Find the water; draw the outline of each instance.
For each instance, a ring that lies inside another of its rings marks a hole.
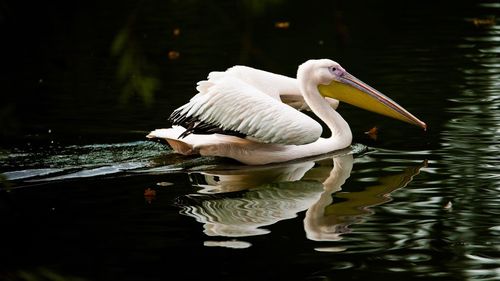
[[[28,9],[17,3],[0,4],[0,26],[6,42],[0,47],[5,73],[1,76],[0,131],[0,210],[1,232],[0,280],[286,280],[374,279],[379,280],[500,280],[499,134],[500,130],[500,26],[496,19],[500,6],[496,1],[474,1],[457,3],[383,2],[348,3],[339,1],[299,3],[245,1],[221,3],[186,1],[112,2],[100,3],[39,3]],[[427,131],[342,104],[339,110],[354,131],[354,144],[350,149],[318,157],[262,167],[246,167],[225,159],[178,156],[161,143],[147,141],[144,136],[153,129],[165,126],[168,113],[188,100],[197,81],[205,78],[209,71],[224,69],[235,64],[245,64],[293,76],[299,63],[312,57],[327,57],[339,61],[347,70],[395,100],[430,125]],[[377,138],[364,133],[376,125]]]

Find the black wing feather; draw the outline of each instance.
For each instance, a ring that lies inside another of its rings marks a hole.
[[[217,126],[217,125],[205,122],[193,116],[188,116],[185,114],[181,114],[181,110],[175,110],[170,116],[168,120],[174,125],[181,126],[187,129],[178,137],[183,138],[191,134],[213,134],[215,133],[234,136],[244,138],[247,136],[240,132],[232,130],[225,130]]]

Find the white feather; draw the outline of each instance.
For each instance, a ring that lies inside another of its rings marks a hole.
[[[209,83],[199,83],[198,89],[202,91],[193,97],[189,102],[181,108],[181,114],[190,117],[195,117],[202,121],[212,124],[227,130],[237,131],[249,136],[256,140],[266,143],[293,144],[299,145],[314,142],[319,138],[322,132],[321,125],[306,115],[266,94],[258,89],[233,76],[212,75]]]
[[[304,100],[299,88],[298,81],[294,78],[245,66],[238,65],[230,68],[223,72],[217,71],[211,72],[208,76],[209,81],[213,81],[224,77],[231,76],[239,79],[277,100],[289,105],[298,110],[303,111],[309,111],[310,109],[306,102]],[[336,109],[339,103],[337,99],[325,98],[332,108]]]

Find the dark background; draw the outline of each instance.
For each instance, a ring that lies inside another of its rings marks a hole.
[[[295,77],[297,65],[310,58],[330,58],[339,62],[352,73],[393,98],[429,124],[430,129],[438,128],[445,117],[441,114],[447,98],[455,94],[455,85],[461,78],[456,68],[469,63],[457,47],[461,34],[482,31],[466,18],[484,17],[485,9],[479,10],[475,1],[337,1],[314,1],[291,3],[283,1],[250,1],[41,1],[37,2],[7,1],[1,7],[0,26],[3,38],[1,46],[2,74],[1,104],[0,108],[2,143],[9,145],[48,139],[47,132],[51,131],[50,140],[69,143],[129,140],[140,138],[151,129],[168,125],[166,119],[172,110],[184,103],[195,93],[194,84],[213,70],[223,70],[235,64],[243,64]],[[359,135],[355,120],[367,118],[389,122],[391,128],[408,127],[363,112],[344,110],[344,114]],[[375,123],[361,122],[360,130],[369,129]],[[280,22],[289,24],[288,28],[276,28]]]

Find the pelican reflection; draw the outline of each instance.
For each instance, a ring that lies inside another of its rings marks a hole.
[[[240,237],[268,234],[270,231],[264,228],[280,221],[296,217],[298,213],[305,211],[304,228],[307,238],[316,241],[335,241],[341,239],[341,235],[350,231],[348,225],[361,222],[363,218],[374,213],[369,208],[390,201],[390,193],[399,188],[406,186],[419,171],[424,164],[409,168],[398,174],[380,177],[377,184],[354,192],[344,192],[342,187],[351,175],[354,159],[352,153],[318,160],[262,167],[247,167],[240,169],[223,170],[194,173],[190,175],[194,185],[202,189],[197,193],[179,197],[176,202],[181,208],[181,214],[193,217],[204,226],[204,233],[209,236]]]

